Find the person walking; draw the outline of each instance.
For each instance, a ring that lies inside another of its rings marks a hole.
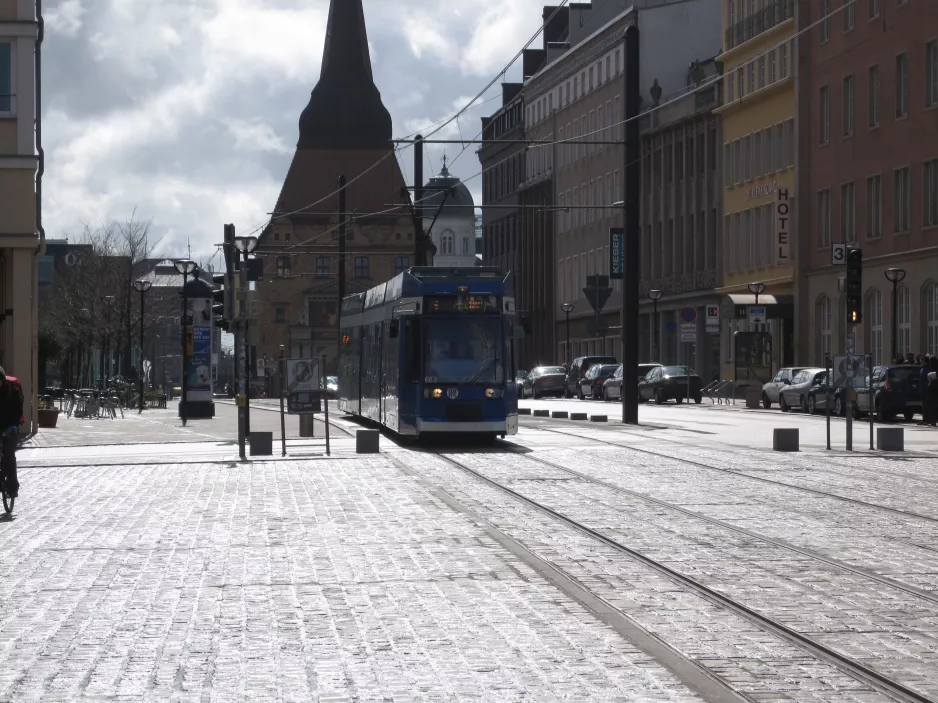
[[[0,480],[7,495],[14,498],[18,497],[19,483],[17,477],[15,452],[18,438],[19,428],[23,421],[23,409],[24,403],[22,387],[18,380],[13,377],[7,377],[4,369],[0,366],[0,433],[2,433],[0,451]]]

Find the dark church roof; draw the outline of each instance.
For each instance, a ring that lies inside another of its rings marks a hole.
[[[383,104],[380,93],[374,83],[362,4],[362,0],[331,0],[320,79],[311,94],[310,100],[300,117],[298,149],[374,149],[391,147],[392,125],[390,114]]]
[[[440,216],[465,216],[474,217],[475,210],[474,201],[468,189],[458,178],[454,177],[448,172],[444,156],[444,163],[440,175],[431,179],[425,186],[426,190],[424,196],[424,211],[425,217],[432,218],[436,215],[436,207],[441,204],[447,206],[440,212]],[[448,189],[448,194],[440,189]]]

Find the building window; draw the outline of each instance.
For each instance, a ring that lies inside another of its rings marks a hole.
[[[817,201],[817,213],[818,221],[817,225],[818,231],[818,246],[821,248],[826,248],[830,246],[830,214],[830,189],[825,189],[818,192]]]
[[[855,184],[853,182],[841,185],[841,242],[850,244],[856,242],[855,221]]]
[[[908,59],[906,54],[901,54],[896,59],[896,68],[895,101],[896,117],[901,118],[906,117],[908,113]]]
[[[869,352],[873,357],[873,365],[876,366],[882,363],[883,346],[883,308],[882,293],[877,289],[872,289],[869,294],[868,299],[869,328],[870,340]]]
[[[761,90],[761,88],[765,87],[766,75],[766,60],[764,56],[760,56],[758,59],[758,86]]]
[[[370,261],[369,257],[356,257],[354,261],[354,277],[360,279],[366,279],[370,278]]]
[[[394,265],[394,269],[395,275],[399,274],[405,271],[410,268],[410,262],[409,257],[396,257]]]
[[[819,26],[820,32],[820,40],[822,43],[828,41],[830,37],[830,20],[829,18],[831,6],[830,0],[820,0],[820,17],[821,21]]]
[[[909,167],[894,170],[894,190],[893,195],[894,229],[895,234],[909,231],[910,223],[910,176]]]
[[[875,127],[879,125],[880,119],[880,70],[878,65],[870,67],[868,77],[868,107],[869,127]]]
[[[325,277],[329,276],[331,272],[330,260],[326,256],[321,256],[316,258],[315,267],[315,275],[318,277]]]
[[[0,113],[11,113],[13,104],[13,67],[12,63],[13,59],[12,44],[9,42],[0,42]]]
[[[747,64],[747,93],[752,93],[755,89],[755,63],[750,60]]]
[[[843,94],[843,104],[842,127],[844,137],[852,136],[854,131],[854,77],[851,75],[844,78],[842,86]]]
[[[867,178],[867,192],[866,196],[867,204],[867,238],[878,238],[882,236],[882,178],[880,174],[876,174]]]
[[[788,75],[788,44],[782,44],[779,48],[779,60],[780,78],[785,79]]]
[[[776,52],[773,49],[768,56],[768,83],[771,84],[775,82],[777,78]]]
[[[926,53],[925,57],[926,65],[926,95],[925,99],[926,107],[933,107],[938,105],[938,41],[932,40],[926,46]]]
[[[933,159],[924,163],[923,172],[923,202],[924,206],[923,221],[923,225],[927,227],[938,225],[938,159]]]
[[[868,18],[871,20],[877,18],[880,14],[880,6],[881,0],[869,0],[868,7]]]
[[[829,143],[830,133],[830,113],[829,86],[822,86],[819,92],[819,144],[825,144]]]
[[[736,71],[737,93],[737,97],[741,100],[745,94],[744,73],[742,68],[738,68]]]
[[[291,271],[291,261],[289,256],[277,256],[277,276],[282,277],[290,275]]]
[[[786,149],[785,153],[787,158],[786,166],[790,168],[794,167],[795,163],[795,154],[796,150],[795,135],[795,127],[794,118],[790,118],[784,122],[784,129],[786,144]]]
[[[54,282],[55,256],[47,255],[39,259],[38,264],[38,283],[41,285],[50,285]]]
[[[897,317],[898,323],[897,354],[903,357],[912,352],[911,345],[911,294],[910,289],[905,286],[900,286],[897,290]]]
[[[855,0],[843,0],[843,7],[842,11],[843,17],[843,28],[844,32],[850,31],[854,28],[855,20]]]
[[[925,295],[926,325],[926,347],[925,352],[933,355],[938,354],[938,284],[932,283],[926,288]]]
[[[816,316],[818,328],[818,348],[817,363],[823,366],[831,352],[832,330],[832,321],[831,302],[830,298],[826,296],[822,296],[818,301],[816,308]]]
[[[275,322],[281,322],[281,323],[285,321],[285,309],[279,306],[275,308]]]
[[[450,230],[446,230],[442,233],[441,240],[441,255],[452,255],[454,251],[455,234]]]

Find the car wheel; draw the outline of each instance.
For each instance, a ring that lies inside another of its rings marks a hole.
[[[763,392],[762,395],[762,400],[763,408],[766,409],[770,409],[772,404],[770,400],[765,392]]]
[[[808,413],[808,406],[806,397],[803,394],[800,398],[800,411],[804,413]]]
[[[839,396],[835,398],[834,405],[834,414],[841,417],[845,415],[845,412],[842,399]]]
[[[787,413],[790,409],[787,403],[783,394],[780,394],[779,398],[779,402],[780,410]]]
[[[808,412],[812,415],[816,413],[817,408],[816,407],[816,400],[814,395],[810,395],[807,402]]]
[[[696,404],[700,404],[702,401],[702,395],[701,395],[697,394],[699,395],[694,396],[694,400]]]
[[[606,402],[610,402],[611,400],[608,393],[608,389],[604,388],[603,391],[603,400]]]
[[[903,417],[904,417],[906,421],[912,421],[914,417],[915,413],[914,411],[907,410],[903,412]]]
[[[654,392],[655,403],[660,405],[664,403],[665,401],[663,393],[660,389],[656,389]]]

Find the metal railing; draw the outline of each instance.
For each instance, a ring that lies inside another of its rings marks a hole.
[[[744,18],[725,31],[725,50],[729,50],[746,42],[778,25],[794,16],[794,0],[775,0],[761,11]]]
[[[718,380],[712,382],[702,389],[702,393],[708,397],[713,405],[731,405],[735,405],[735,382],[731,380]]]

